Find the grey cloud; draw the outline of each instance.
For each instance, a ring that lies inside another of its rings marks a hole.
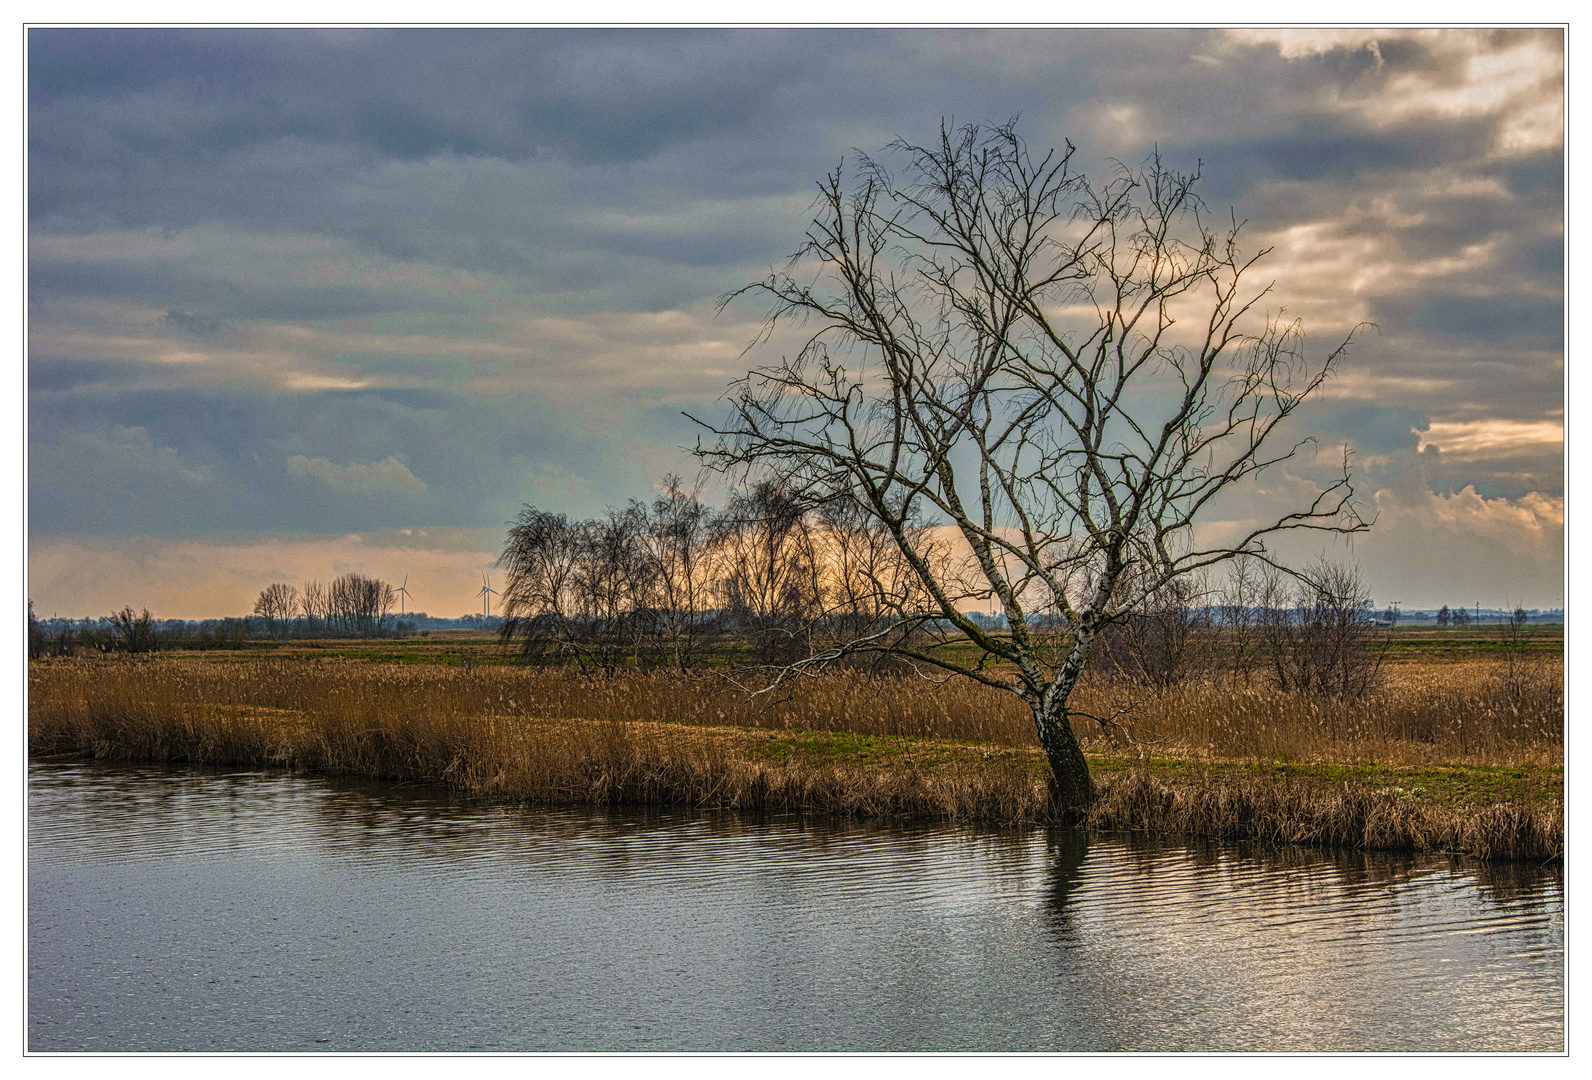
[[[1492,344],[1507,343],[1517,348],[1533,350],[1555,350],[1562,347],[1562,303],[1554,300],[1516,296],[1436,295],[1418,293],[1379,299],[1376,305],[1376,320],[1384,326]]]
[[[110,393],[90,391],[35,397],[31,411],[30,525],[36,532],[224,537],[274,532],[317,533],[425,525],[490,529],[508,520],[527,500],[576,513],[590,513],[647,488],[646,470],[628,458],[617,437],[587,434],[575,418],[528,399],[479,400],[435,391],[339,393],[276,397],[183,390]],[[118,442],[104,435],[106,416],[115,430],[136,432]],[[144,448],[131,466],[123,442]]]
[[[1090,170],[1141,159],[1157,142],[1175,167],[1204,162],[1206,200],[1219,217],[1232,205],[1259,232],[1359,215],[1351,236],[1393,243],[1411,260],[1450,260],[1471,245],[1490,245],[1486,266],[1393,283],[1365,298],[1383,333],[1358,342],[1313,420],[1386,460],[1366,465],[1368,482],[1510,496],[1563,490],[1562,468],[1550,455],[1489,459],[1413,451],[1417,419],[1539,418],[1562,404],[1562,153],[1493,156],[1498,118],[1417,116],[1380,124],[1346,101],[1374,101],[1401,77],[1457,86],[1455,61],[1414,40],[1285,60],[1274,45],[1234,46],[1220,30],[535,31],[29,30],[30,385],[35,530],[246,536],[271,529],[323,533],[432,523],[495,529],[524,500],[582,514],[641,493],[660,470],[692,467],[676,448],[696,432],[658,398],[703,395],[702,373],[733,362],[691,360],[694,341],[740,334],[699,330],[655,342],[645,324],[616,331],[584,316],[695,310],[781,261],[800,243],[815,180],[856,148],[875,153],[897,134],[931,140],[943,115],[961,122],[1023,116],[1021,129],[1036,148],[1073,138]],[[419,384],[419,389],[282,394],[229,390],[181,388],[190,368],[128,353],[170,341],[176,353],[215,355],[202,374],[213,384],[248,349],[302,350],[305,370]],[[461,386],[554,387],[577,386],[558,400],[478,397]],[[155,259],[109,241],[129,231],[187,245]],[[568,318],[541,342],[504,339],[543,312]],[[399,462],[426,491],[346,471]],[[471,382],[499,343],[514,354],[500,383]],[[632,386],[613,370],[629,349],[638,354]],[[413,336],[391,356],[377,334]],[[337,468],[372,490],[328,484]],[[144,430],[149,449],[108,433]],[[201,484],[159,467],[175,457]],[[326,466],[288,472],[289,458]],[[577,376],[599,354],[605,370]],[[1372,203],[1397,207],[1395,226]]]
[[[162,321],[166,327],[188,336],[199,338],[211,338],[219,336],[225,328],[220,320],[201,314],[172,308],[168,310]]]
[[[1315,417],[1312,423],[1316,431],[1347,435],[1363,450],[1373,453],[1384,453],[1399,449],[1415,449],[1418,444],[1418,433],[1429,428],[1429,419],[1415,410],[1372,405],[1349,406],[1328,414]]]
[[[287,471],[292,475],[316,476],[332,487],[362,493],[393,491],[422,494],[427,490],[426,484],[403,463],[391,455],[379,462],[367,463],[354,462],[346,466],[336,464],[325,458],[310,458],[301,454],[294,454],[286,460]]]
[[[149,375],[148,369],[143,366],[114,361],[89,361],[43,356],[36,352],[29,352],[28,377],[30,392],[37,397],[82,388],[130,387]]]

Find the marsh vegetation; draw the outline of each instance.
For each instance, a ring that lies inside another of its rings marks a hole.
[[[30,668],[29,745],[35,755],[289,768],[444,784],[469,797],[531,803],[645,803],[1016,823],[1059,819],[1030,713],[1015,697],[964,679],[940,685],[911,675],[863,669],[795,681],[776,695],[751,698],[711,668],[692,674],[662,668],[594,676],[576,666],[437,662],[492,654],[490,641],[415,644],[414,662],[323,655],[325,651],[46,659]],[[1377,688],[1352,699],[1282,688],[1261,667],[1245,675],[1203,660],[1165,684],[1103,669],[1090,672],[1077,690],[1085,708],[1132,718],[1112,728],[1074,721],[1100,788],[1087,819],[1095,825],[1191,835],[1264,838],[1355,847],[1455,850],[1496,857],[1552,857],[1562,849],[1562,677],[1559,656],[1550,650],[1492,655],[1469,648],[1446,660],[1404,648],[1381,665]]]

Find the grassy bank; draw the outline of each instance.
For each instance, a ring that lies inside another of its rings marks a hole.
[[[591,682],[565,670],[425,667],[349,662],[154,660],[45,660],[30,668],[29,745],[34,755],[292,768],[446,784],[468,797],[538,803],[649,803],[1016,823],[1052,821],[1043,761],[1021,705],[978,686],[846,677],[803,683],[780,701],[754,703],[713,681],[645,674]],[[1481,664],[1460,684],[1450,674],[1438,689],[1418,673],[1357,710],[1330,708],[1242,686],[1183,688],[1139,702],[1133,740],[1081,728],[1101,793],[1089,819],[1098,827],[1381,849],[1460,851],[1491,858],[1551,858],[1562,852],[1562,723],[1532,710],[1532,698]],[[1099,705],[1136,691],[1102,684],[1087,689]],[[1470,695],[1429,700],[1459,685]]]

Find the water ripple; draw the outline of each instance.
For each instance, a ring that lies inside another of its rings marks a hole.
[[[1549,1050],[1563,1047],[1563,882],[1556,868],[1491,868],[1457,859],[1167,843],[1061,832],[892,827],[823,819],[621,809],[603,813],[457,805],[437,791],[273,774],[33,765],[29,785],[29,1044],[31,1049],[1012,1050],[1116,1049]]]

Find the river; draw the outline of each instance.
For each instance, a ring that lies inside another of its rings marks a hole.
[[[1484,865],[1456,858],[1164,842],[1063,830],[1001,830],[639,809],[574,811],[464,805],[435,790],[274,773],[33,763],[28,790],[28,1046],[30,1051],[860,1051],[1561,1050],[1564,1043],[1563,875],[1558,866]]]

